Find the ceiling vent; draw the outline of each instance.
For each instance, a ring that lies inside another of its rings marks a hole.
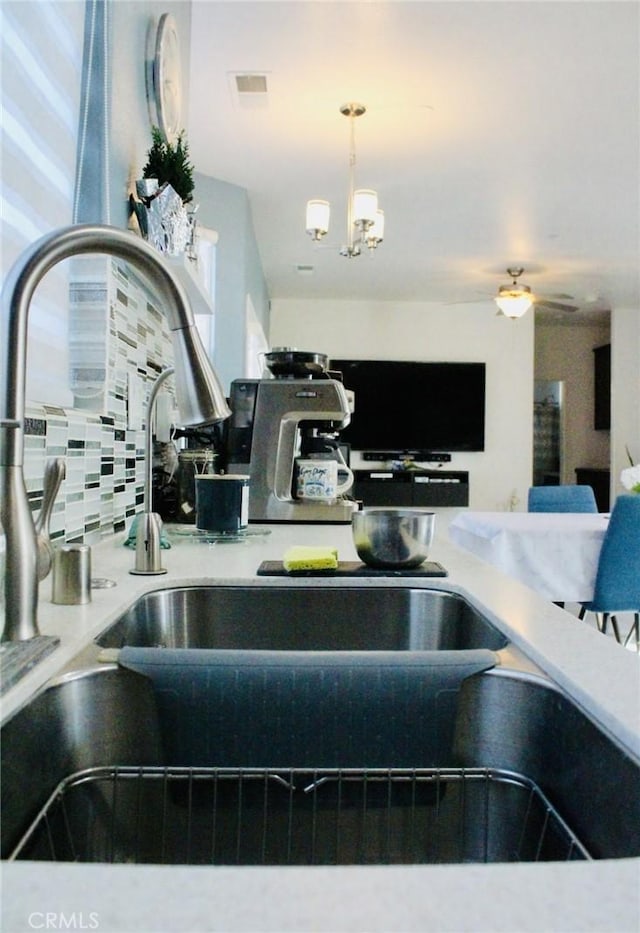
[[[267,94],[267,79],[265,74],[235,74],[236,87],[238,94]]]
[[[266,109],[269,105],[269,97],[267,85],[268,73],[252,72],[227,72],[228,88],[234,110],[257,110]]]

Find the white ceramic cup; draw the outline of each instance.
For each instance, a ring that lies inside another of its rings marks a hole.
[[[328,502],[334,502],[337,498],[350,490],[354,480],[352,471],[344,464],[339,465],[336,460],[320,459],[298,459],[297,464],[296,494],[298,499]],[[347,474],[346,481],[338,483],[338,472]]]

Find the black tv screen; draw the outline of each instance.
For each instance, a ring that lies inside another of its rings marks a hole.
[[[355,393],[355,405],[350,424],[339,434],[342,440],[358,451],[410,452],[414,451],[445,452],[484,450],[485,420],[485,386],[486,364],[478,362],[414,362],[379,360],[355,360],[333,359],[330,368],[342,372],[344,386]]]

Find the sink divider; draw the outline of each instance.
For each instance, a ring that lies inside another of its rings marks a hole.
[[[338,652],[252,651],[123,647],[117,656],[120,665],[151,679],[158,704],[166,762],[170,765],[193,767],[415,767],[417,762],[451,765],[451,746],[459,690],[464,679],[494,667],[499,657],[488,649],[422,652]]]

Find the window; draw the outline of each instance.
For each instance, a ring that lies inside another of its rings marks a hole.
[[[72,222],[82,67],[84,4],[52,0],[24,3],[19,0],[4,0],[0,6],[2,112],[0,209],[2,217],[2,272],[3,278],[24,249],[45,233]],[[68,375],[68,269],[61,262],[46,276],[36,293],[30,314],[27,380],[27,397],[32,401],[53,400],[59,404],[71,404]]]

